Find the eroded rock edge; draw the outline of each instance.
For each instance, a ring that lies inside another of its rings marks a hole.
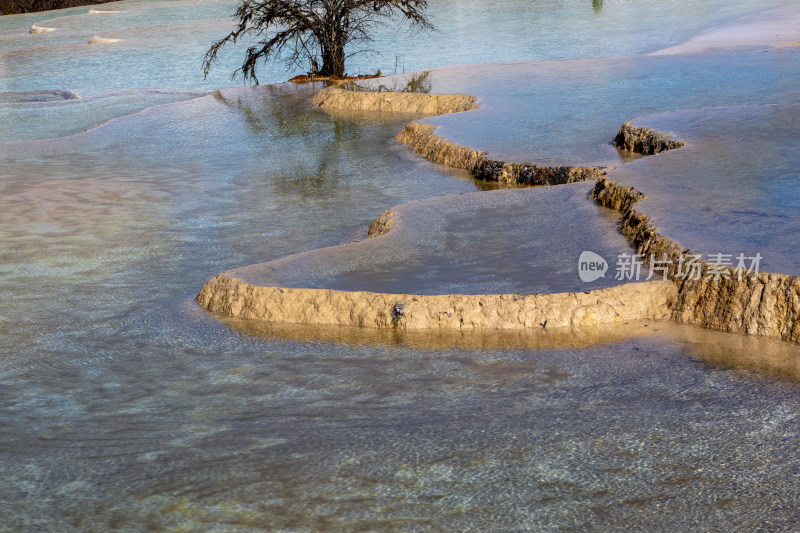
[[[601,205],[618,210],[622,213],[620,229],[642,256],[668,261],[668,276],[677,287],[677,297],[671,307],[670,318],[680,324],[693,324],[709,329],[727,332],[774,337],[796,342],[800,340],[800,285],[796,276],[761,272],[756,276],[730,267],[723,267],[724,274],[719,274],[719,265],[711,273],[709,264],[702,261],[699,279],[680,275],[677,271],[681,255],[687,257],[691,252],[660,233],[649,217],[636,209],[635,204],[646,195],[634,188],[618,184],[604,177],[598,180],[591,196]]]
[[[408,145],[417,153],[434,162],[469,171],[477,179],[511,185],[515,184],[539,186],[564,184],[595,179],[605,174],[606,167],[558,166],[543,166],[530,163],[510,163],[489,158],[487,152],[459,145],[436,134],[434,125],[411,122],[394,139]],[[469,111],[480,108],[474,95],[452,94],[430,94],[387,91],[383,92],[355,91],[336,85],[323,89],[314,95],[313,102],[320,107],[342,111],[382,111],[416,113],[438,115]]]
[[[597,179],[591,196],[598,204],[621,211],[621,230],[642,256],[670,260],[669,281],[638,283],[586,292],[531,295],[414,295],[255,286],[223,273],[208,281],[196,297],[199,306],[226,316],[286,323],[348,325],[367,327],[420,329],[439,328],[512,328],[581,327],[638,319],[669,319],[682,324],[694,324],[710,329],[800,341],[800,287],[795,276],[767,273],[741,279],[731,267],[727,277],[709,277],[709,266],[703,262],[700,279],[681,279],[675,274],[679,256],[690,251],[660,234],[648,216],[634,209],[635,204],[646,196],[636,189],[612,182],[606,176],[606,167],[542,167],[531,164],[508,163],[489,159],[486,152],[455,144],[435,134],[435,126],[412,121],[396,136],[419,154],[435,162],[470,171],[477,179],[533,185],[550,185]],[[435,95],[411,93],[378,93],[349,91],[331,86],[314,95],[314,103],[321,107],[355,111],[372,110],[440,114],[477,109],[477,98],[467,95]],[[657,131],[625,122],[613,142],[618,148],[650,156],[685,144]],[[368,229],[370,238],[390,232],[395,222],[392,209],[383,213]]]

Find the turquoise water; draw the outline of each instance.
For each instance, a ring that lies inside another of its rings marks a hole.
[[[40,101],[48,96],[36,91],[5,93],[8,99],[27,99],[31,101],[0,103],[0,112],[6,121],[6,127],[0,129],[0,142],[24,141],[46,139],[74,134],[85,131],[114,118],[135,113],[147,107],[203,96],[205,93],[172,91],[141,90],[110,93],[73,99]]]
[[[388,207],[420,197],[476,191],[477,186],[465,173],[449,172],[415,156],[390,140],[407,119],[373,113],[362,117],[334,117],[314,107],[308,98],[314,88],[291,85],[236,89],[193,100],[154,107],[75,136],[55,140],[0,144],[0,159],[4,172],[0,202],[6,215],[0,223],[3,236],[0,297],[13,303],[0,310],[8,340],[28,336],[30,322],[55,324],[32,342],[40,347],[53,344],[57,349],[84,350],[85,331],[101,324],[116,331],[120,322],[151,304],[191,298],[207,279],[226,269],[361,238],[368,224]]]
[[[218,66],[204,80],[201,65],[203,55],[212,41],[226,35],[235,6],[233,1],[175,0],[171,1],[126,1],[49,13],[12,16],[0,18],[0,92],[52,89],[71,90],[83,96],[142,89],[157,89],[163,91],[208,91],[240,84],[229,76],[237,66],[246,43],[222,52]],[[350,74],[408,72],[442,65],[497,61],[529,61],[599,57],[621,57],[645,53],[683,42],[700,30],[752,12],[792,4],[787,0],[771,0],[759,3],[714,1],[662,2],[622,0],[591,3],[583,0],[526,2],[449,0],[430,3],[430,16],[440,32],[424,35],[387,31],[377,34],[373,47],[383,55],[355,56],[349,64]],[[49,107],[29,106],[25,110],[0,108],[0,140],[25,140],[63,135],[62,114]],[[277,63],[266,66],[259,76],[262,83],[282,82],[303,71]],[[132,111],[111,105],[92,112],[100,122]],[[37,124],[37,137],[21,135],[12,125],[21,120]],[[122,40],[117,43],[89,45],[88,41],[95,35]],[[43,34],[27,34],[32,23],[57,29]],[[154,103],[145,95],[140,109]],[[105,14],[89,14],[90,10],[115,12]],[[68,133],[83,131],[79,125]],[[53,123],[52,131],[42,125]]]
[[[0,145],[0,530],[84,531],[375,530],[656,529],[797,529],[798,357],[796,346],[651,323],[598,332],[418,333],[273,326],[219,320],[199,310],[192,298],[207,279],[221,271],[365,238],[366,226],[384,210],[400,203],[484,189],[466,175],[423,160],[391,139],[411,117],[329,114],[313,107],[307,98],[315,88],[280,85],[231,89],[197,98],[171,91],[210,91],[229,84],[224,64],[208,81],[201,81],[197,55],[224,26],[225,3],[157,2],[103,4],[126,13],[85,16],[89,8],[0,19],[0,86],[2,91],[73,90],[88,100],[0,105],[2,139],[41,139]],[[444,31],[427,39],[397,39],[407,70],[452,62],[631,55],[682,41],[695,31],[762,7],[738,2],[606,2],[531,3],[436,3]],[[742,60],[741,94],[793,95],[794,54],[770,52],[761,60],[720,56],[720,81]],[[568,266],[580,238],[610,236],[608,219],[589,230],[570,219],[598,220],[563,207],[549,218],[562,221],[560,232],[542,237],[536,211],[529,215],[530,238],[559,243],[552,260]],[[495,255],[509,272],[515,270],[513,241],[501,240],[504,233],[525,237],[525,228],[509,227],[513,214],[478,210],[468,238],[499,238]],[[613,60],[630,67],[606,79],[627,99],[662,78],[636,74],[650,60]],[[696,57],[663,61],[697,75],[715,61]],[[764,89],[770,67],[788,76],[785,88]],[[35,36],[25,33],[33,22],[63,29]],[[96,34],[124,39],[111,45],[85,45]],[[625,120],[653,109],[639,105],[619,111]],[[126,115],[74,136],[51,139],[118,116]],[[692,93],[698,85],[687,77],[672,86]],[[432,292],[448,281],[445,274],[427,281]],[[618,117],[600,113],[613,126],[606,139],[616,132]],[[288,72],[279,69],[264,80],[283,80]]]
[[[789,0],[766,0],[757,4],[741,1],[704,0],[661,2],[645,0],[603,0],[601,10],[584,0],[545,0],[536,2],[463,0],[439,0],[430,3],[430,18],[440,31],[429,35],[411,34],[386,29],[378,33],[373,46],[382,56],[355,57],[350,64],[350,73],[394,73],[397,59],[399,73],[452,64],[501,61],[528,61],[598,57],[622,57],[650,52],[685,41],[699,31],[749,13],[792,4]],[[228,79],[239,56],[233,52],[224,54],[220,65],[205,82],[199,64],[211,41],[224,36],[236,4],[232,1],[180,0],[176,1],[126,1],[45,14],[4,17],[0,22],[0,55],[4,70],[0,90],[15,91],[49,88],[68,89],[83,95],[143,88],[170,90],[211,90],[235,84]],[[282,82],[301,72],[278,64],[264,68],[262,83]],[[107,45],[86,45],[93,35],[124,39],[120,42]],[[33,23],[58,29],[50,33],[30,35],[26,33]],[[114,14],[88,15],[90,9],[120,11]]]
[[[800,54],[795,47],[781,50],[677,56],[652,56],[617,59],[588,60],[483,66],[478,77],[470,67],[453,67],[428,71],[426,88],[435,93],[464,93],[478,95],[481,108],[473,112],[446,115],[424,120],[438,126],[437,133],[459,144],[488,151],[490,156],[502,160],[557,165],[619,165],[623,160],[610,143],[622,123],[635,117],[656,112],[690,108],[752,104],[790,103],[800,98]],[[387,80],[358,82],[367,87],[380,83],[403,85],[410,76],[401,76]]]
[[[651,196],[638,206],[667,234],[696,253],[709,254],[744,254],[749,258],[761,253],[761,270],[793,275],[800,273],[797,251],[800,244],[797,214],[800,207],[800,137],[798,131],[800,108],[796,105],[749,106],[680,111],[636,119],[636,123],[670,133],[689,144],[685,149],[638,161],[612,173],[612,179],[631,185]]]

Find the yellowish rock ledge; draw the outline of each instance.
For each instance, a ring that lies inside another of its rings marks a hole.
[[[273,322],[316,325],[345,325],[378,328],[421,329],[465,329],[484,328],[499,329],[585,327],[641,319],[663,320],[669,318],[671,304],[677,294],[675,284],[668,282],[633,283],[610,288],[584,292],[531,295],[416,295],[316,289],[269,287],[251,285],[224,273],[207,282],[196,298],[201,307],[225,316]]]
[[[338,85],[332,85],[316,93],[313,98],[313,103],[320,107],[345,111],[370,111],[399,112],[438,115],[473,110],[478,108],[476,96],[470,95],[463,95],[459,94],[451,95],[404,92],[381,92],[353,91],[345,89]]]
[[[705,278],[708,268],[705,264],[700,280],[677,279],[674,271],[669,271],[670,281],[635,283],[587,292],[528,295],[417,295],[255,286],[223,273],[208,281],[195,299],[201,307],[227,317],[287,324],[336,325],[406,329],[468,329],[583,328],[643,319],[670,320],[684,324],[696,324],[708,329],[800,341],[800,284],[795,276],[761,273],[754,279],[738,279],[732,268],[730,279],[712,280]],[[435,126],[412,122],[396,137],[425,157],[442,164],[471,171],[477,177],[488,180],[547,185],[594,179],[598,180],[591,196],[599,204],[622,213],[621,231],[643,256],[667,257],[675,266],[678,256],[690,252],[661,234],[647,216],[634,209],[637,201],[647,196],[634,188],[614,183],[605,177],[606,169],[590,167],[539,167],[528,164],[513,164],[487,159],[486,152],[455,144],[435,134]],[[314,95],[317,106],[347,111],[369,110],[439,114],[477,109],[477,98],[467,95],[435,95],[414,93],[350,91],[334,85]],[[682,142],[669,138],[658,132],[624,123],[614,142],[620,147],[647,155],[683,146]],[[382,235],[392,230],[394,213],[389,209],[368,228],[370,238]]]
[[[671,308],[670,319],[681,324],[693,324],[720,331],[781,338],[785,340],[800,341],[800,280],[795,276],[762,272],[755,277],[743,275],[739,276],[735,269],[727,267],[728,278],[708,276],[709,266],[704,262],[699,279],[686,279],[676,276],[676,266],[680,255],[692,253],[660,233],[648,216],[635,209],[636,203],[646,196],[634,188],[620,185],[604,178],[598,181],[591,195],[601,205],[619,210],[622,214],[621,231],[644,257],[667,258],[671,263],[669,275],[678,289],[678,296]]]

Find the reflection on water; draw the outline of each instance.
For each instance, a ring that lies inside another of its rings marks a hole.
[[[732,338],[652,322],[610,331],[511,333],[408,333],[273,326],[218,320],[198,310],[191,298],[206,279],[223,270],[362,238],[365,226],[386,208],[411,200],[477,190],[469,178],[423,161],[390,140],[409,118],[323,113],[307,101],[313,87],[279,86],[230,90],[149,109],[68,138],[0,145],[0,455],[1,531],[87,531],[372,530],[671,529],[797,529],[798,396],[795,346]],[[88,8],[0,19],[0,76],[4,92],[43,89],[73,90],[85,95],[153,87],[168,90],[218,89],[227,81],[198,82],[201,51],[220,31],[227,2],[153,1],[102,6],[120,13],[88,15]],[[510,59],[631,53],[677,42],[681,34],[756,7],[744,2],[605,2],[600,14],[590,11],[585,1],[498,3],[471,1],[435,3],[447,17],[434,40],[398,45],[407,65],[477,60],[486,57]],[[132,110],[133,92],[91,100],[32,104],[30,108],[4,107],[14,131],[35,116],[59,136],[77,124],[67,113],[100,121]],[[658,95],[643,63],[634,61],[608,78],[616,91]],[[794,78],[767,90],[763,68],[742,58],[741,93],[788,94]],[[687,60],[687,75],[669,86],[694,90],[703,60]],[[607,140],[623,120],[651,108],[621,101]],[[572,225],[567,211],[559,235],[567,243],[588,230]],[[124,39],[110,47],[84,44],[95,33]],[[613,105],[610,89],[574,105]],[[539,111],[550,114],[555,129],[566,117],[545,101]],[[26,34],[37,20],[60,29],[46,34]],[[488,227],[477,236],[494,234],[488,211],[474,213]],[[551,79],[541,70],[543,91],[557,83],[557,68]],[[499,255],[513,254],[512,241],[503,241]],[[530,130],[508,133],[524,141]],[[666,73],[681,73],[676,59]],[[736,62],[720,60],[726,73]]]
[[[8,344],[31,335],[31,324],[54,324],[27,341],[29,350],[85,350],[86,330],[117,331],[127,315],[151,303],[192,296],[206,280],[223,269],[278,258],[296,252],[353,240],[384,210],[396,204],[420,197],[476,191],[475,184],[461,173],[450,174],[390,141],[404,123],[375,113],[354,117],[333,116],[317,109],[307,100],[311,89],[286,85],[225,91],[222,96],[211,96],[153,108],[75,136],[54,140],[0,145],[3,172],[0,229],[3,235],[0,294],[7,303],[0,311]]]
[[[347,82],[343,84],[343,88],[347,90],[359,92],[403,92],[427,94],[431,92],[430,71],[423,71],[410,74],[407,76],[397,76],[386,78],[379,78],[368,85],[354,81]]]
[[[706,362],[725,369],[732,369],[742,372],[755,372],[796,382],[800,381],[800,360],[797,345],[765,339],[759,339],[747,336],[719,334],[706,334],[705,330],[686,328],[683,332],[682,338],[685,348]]]

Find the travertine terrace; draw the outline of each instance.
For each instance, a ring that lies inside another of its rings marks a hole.
[[[703,276],[696,280],[679,278],[671,268],[669,282],[635,283],[582,293],[462,295],[419,295],[271,287],[248,284],[226,272],[207,282],[196,299],[203,308],[227,316],[287,323],[316,324],[342,324],[382,328],[501,328],[582,327],[635,319],[670,319],[681,324],[695,324],[714,330],[800,340],[800,287],[794,276],[764,273],[752,278],[730,269],[727,277],[715,279],[705,276],[709,265],[703,265]],[[589,180],[597,181],[591,196],[600,205],[618,210],[621,216],[621,231],[643,257],[656,256],[677,260],[678,255],[691,252],[660,232],[647,215],[636,210],[636,203],[648,193],[614,182],[613,169],[604,167],[550,166],[493,160],[486,151],[457,144],[438,135],[433,125],[412,121],[395,137],[421,155],[437,163],[469,171],[477,179],[508,184],[549,186]],[[377,111],[436,115],[469,111],[478,108],[478,99],[472,95],[355,90],[332,85],[313,96],[315,105],[341,111]],[[683,140],[626,121],[612,142],[621,150],[642,155],[652,155],[684,146]],[[390,209],[369,228],[372,239],[392,231],[394,221]]]

